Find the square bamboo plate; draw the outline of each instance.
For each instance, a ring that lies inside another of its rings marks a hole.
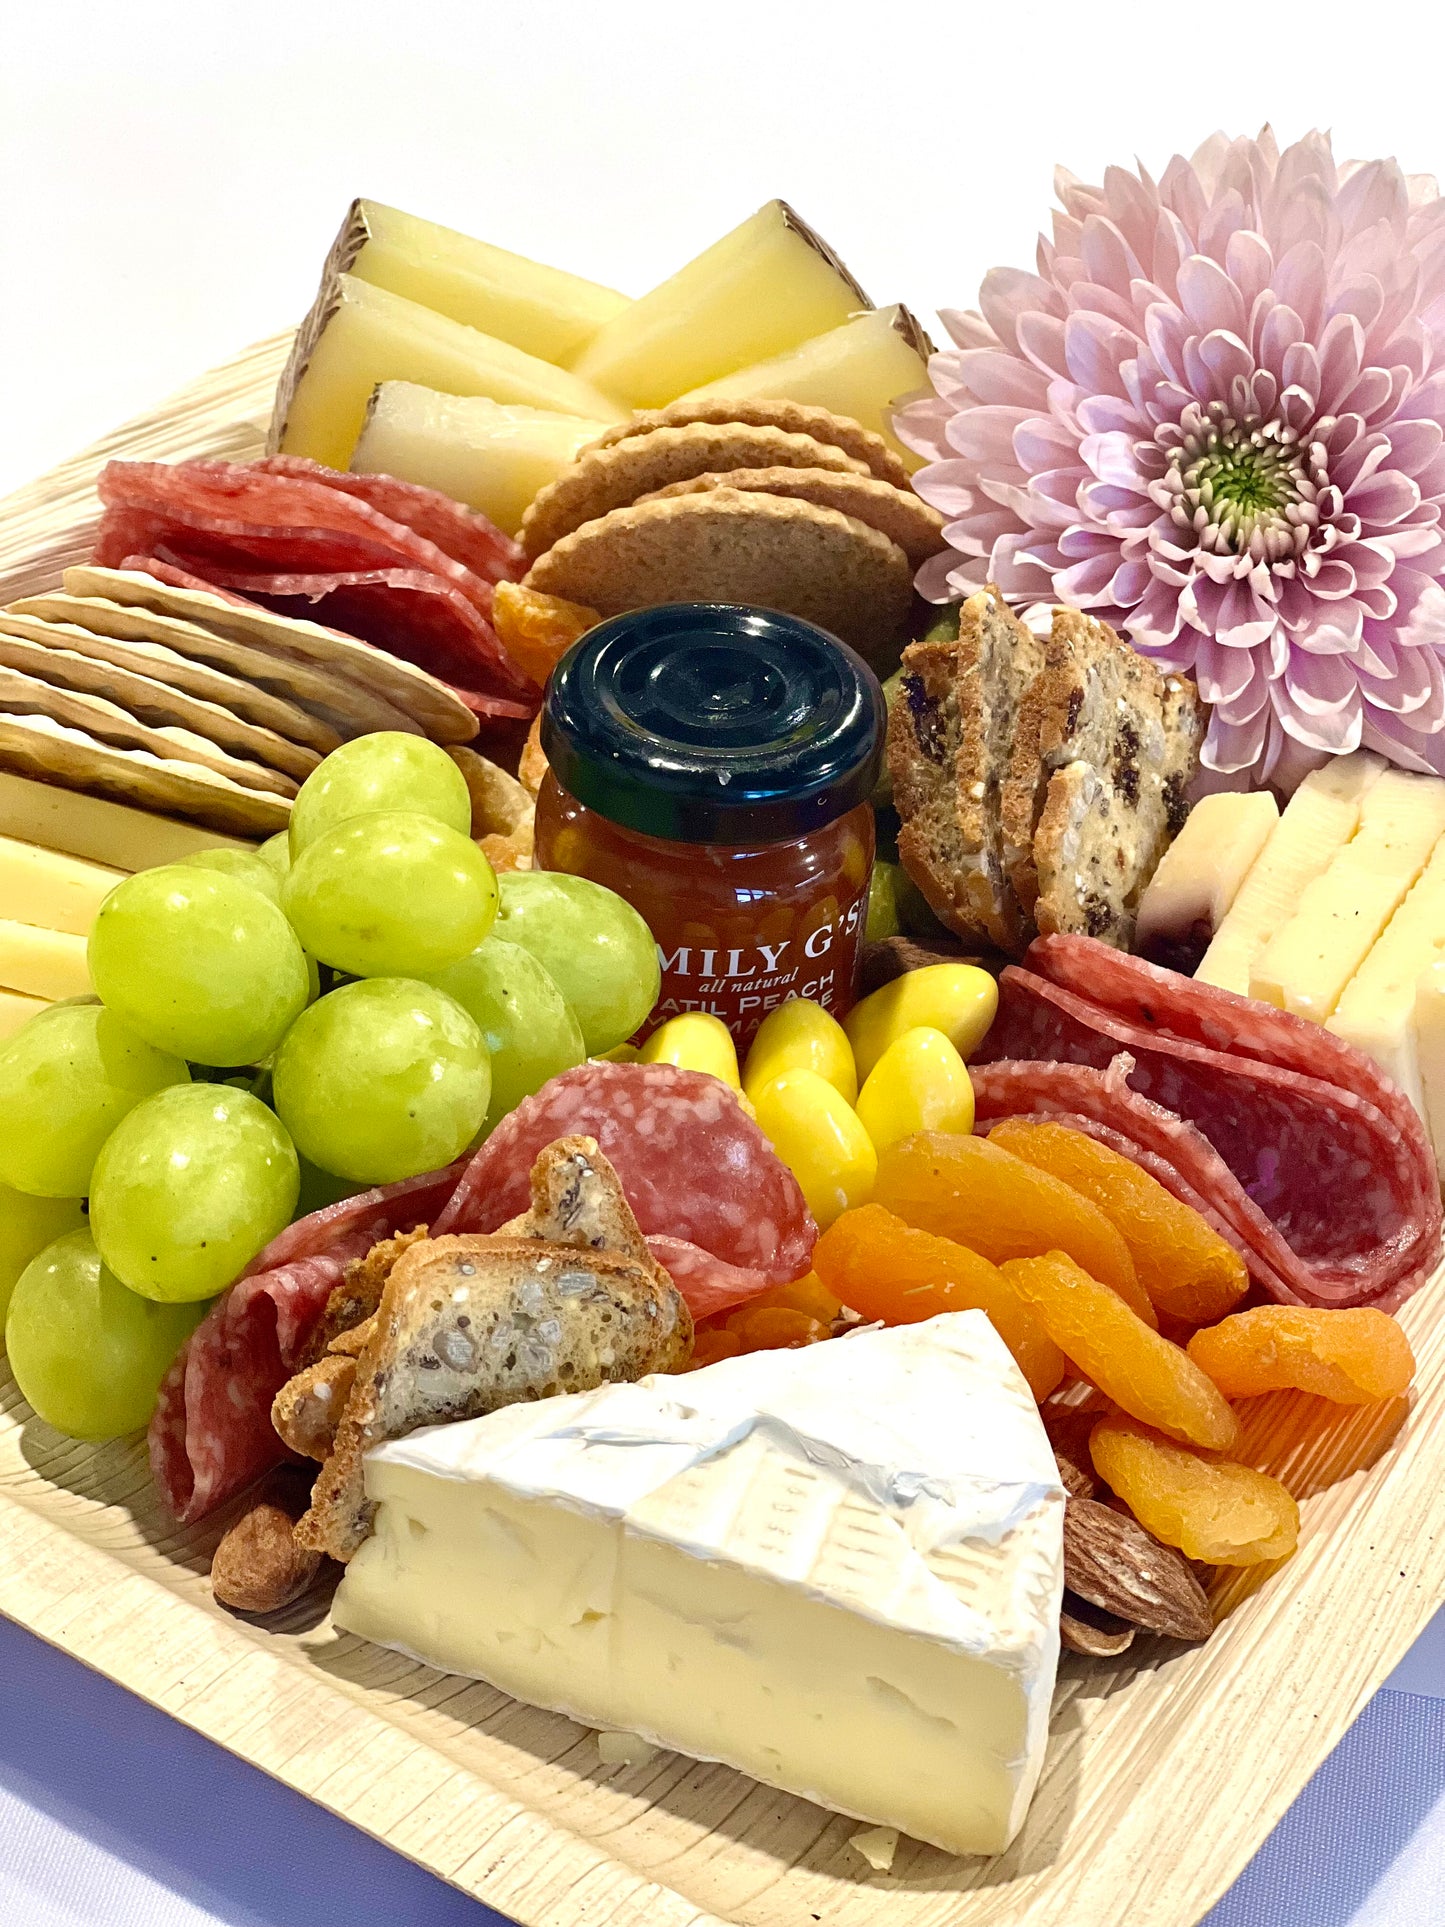
[[[227,1615],[209,1598],[209,1554],[231,1514],[182,1531],[160,1509],[138,1442],[89,1447],[63,1439],[30,1414],[7,1371],[0,1375],[0,1611],[185,1723],[529,1927],[875,1927],[1114,1927],[1192,1927],[1237,1874],[1445,1596],[1445,1361],[1445,1268],[1403,1313],[1420,1365],[1418,1406],[1383,1462],[1306,1502],[1302,1550],[1197,1650],[1144,1641],[1118,1662],[1064,1661],[1043,1781],[1019,1842],[998,1860],[957,1860],[905,1840],[889,1877],[874,1875],[846,1844],[857,1825],[728,1771],[663,1754],[644,1767],[606,1770],[584,1729],[469,1681],[441,1674],[332,1630],[324,1604],[311,1601],[263,1625]],[[272,389],[290,342],[287,335],[260,344],[0,504],[0,602],[48,588],[91,548],[95,472],[108,458],[248,457],[259,452]]]

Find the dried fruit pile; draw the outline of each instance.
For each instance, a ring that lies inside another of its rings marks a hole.
[[[1406,1335],[1385,1312],[1243,1303],[1250,1283],[1238,1250],[1139,1166],[1099,1141],[1054,1122],[1017,1118],[998,1123],[987,1138],[924,1131],[882,1150],[871,1202],[837,1216],[815,1246],[813,1273],[699,1327],[697,1364],[770,1346],[818,1343],[857,1319],[904,1324],[962,1308],[986,1312],[1039,1400],[1069,1497],[1065,1542],[1064,1645],[1095,1657],[1122,1653],[1138,1630],[1198,1641],[1245,1588],[1202,1584],[1200,1568],[1267,1570],[1296,1549],[1300,1497],[1373,1464],[1403,1421],[1415,1364]]]

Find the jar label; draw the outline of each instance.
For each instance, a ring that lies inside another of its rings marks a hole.
[[[741,1057],[767,1014],[791,997],[807,998],[841,1019],[856,1001],[868,902],[867,888],[839,904],[835,916],[804,934],[735,948],[710,947],[695,942],[657,943],[662,982],[658,1001],[637,1042],[670,1018],[690,1011],[717,1015],[729,1028]]]

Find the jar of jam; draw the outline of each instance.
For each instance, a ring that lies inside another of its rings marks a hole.
[[[537,800],[537,866],[587,876],[624,896],[646,920],[657,942],[662,981],[659,999],[639,1038],[674,1014],[709,1011],[727,1023],[741,1054],[769,1011],[792,996],[810,997],[840,1017],[855,1001],[874,852],[874,821],[869,801],[881,764],[884,706],[878,680],[858,656],[826,632],[795,617],[733,605],[680,603],[624,614],[590,631],[559,665],[548,686],[540,737],[551,767]]]

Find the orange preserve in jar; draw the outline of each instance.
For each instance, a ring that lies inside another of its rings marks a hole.
[[[769,1011],[792,996],[810,997],[841,1017],[855,1000],[874,854],[873,790],[881,763],[884,709],[879,682],[858,656],[827,633],[795,617],[731,605],[680,604],[627,613],[592,629],[563,660],[549,682],[540,734],[551,767],[537,800],[535,861],[539,867],[587,876],[625,897],[646,920],[659,946],[660,998],[639,1037],[682,1011],[704,1011],[723,1019],[742,1052]]]

